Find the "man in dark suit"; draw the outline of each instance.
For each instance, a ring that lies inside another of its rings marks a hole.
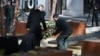
[[[55,19],[56,25],[56,32],[52,35],[55,35],[61,32],[61,33],[57,38],[57,47],[61,50],[66,50],[67,48],[67,41],[66,40],[72,33],[73,32],[71,27],[70,27],[66,21],[66,20],[58,18],[58,14],[55,14],[53,17],[54,21]]]
[[[99,5],[95,2],[97,1],[93,0],[92,9],[93,9],[92,20],[92,27],[95,20],[96,26],[99,26],[98,17],[99,8],[98,10]]]
[[[7,5],[4,6],[4,10],[6,18],[5,24],[6,28],[6,33],[8,36],[8,33],[11,33],[11,27],[13,20],[13,8],[11,4],[11,1],[7,1]]]
[[[29,29],[29,33],[33,33],[36,37],[36,43],[35,41],[36,45],[36,46],[40,46],[40,41],[41,41],[43,37],[42,38],[41,27],[40,23],[42,23],[43,27],[44,27],[44,31],[46,31],[47,28],[46,27],[45,18],[44,20],[45,13],[43,11],[44,6],[43,5],[39,5],[38,7],[39,8],[35,10],[34,8],[31,12],[30,10],[30,12],[27,23],[26,27]]]

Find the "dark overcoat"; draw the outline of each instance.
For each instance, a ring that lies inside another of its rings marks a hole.
[[[40,42],[40,40],[42,39],[41,28],[40,22],[41,23],[42,23],[44,30],[46,30],[46,26],[45,19],[44,20],[45,13],[40,11],[40,10],[37,9],[35,10],[30,11],[30,12],[26,26],[26,27],[30,29],[29,31],[30,33],[34,33],[36,37],[36,41]]]

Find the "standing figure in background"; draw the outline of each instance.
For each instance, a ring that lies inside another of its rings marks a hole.
[[[11,1],[8,0],[6,5],[4,6],[4,10],[6,18],[5,23],[6,31],[6,35],[11,34],[11,28],[13,20],[13,8],[11,4]]]
[[[11,25],[12,23],[11,31],[13,35],[15,34],[14,29],[15,31],[15,27],[16,19],[14,18],[15,16],[15,9],[16,3],[14,2],[12,2],[13,14],[12,19],[13,17],[12,21]]]
[[[96,26],[99,26],[98,18],[98,14],[99,10],[98,7],[99,7],[95,0],[93,0],[92,9],[93,9],[92,20],[92,27],[94,23],[95,20]]]
[[[28,18],[27,25],[26,25],[29,30],[29,33],[33,33],[34,34],[36,38],[35,37],[36,41],[35,44],[36,42],[36,46],[40,47],[40,42],[42,39],[43,38],[42,36],[41,25],[40,24],[41,22],[44,28],[44,32],[45,31],[47,30],[46,26],[45,19],[44,20],[45,13],[43,9],[44,9],[44,6],[43,5],[39,5],[37,9],[32,8],[34,9],[32,10],[31,10]]]

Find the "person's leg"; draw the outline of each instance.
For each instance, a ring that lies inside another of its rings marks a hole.
[[[94,23],[94,21],[95,13],[93,13],[92,16],[92,27]]]
[[[32,37],[32,41],[31,39],[32,43],[32,49],[35,49],[36,42],[36,38],[35,34],[31,33],[31,36],[29,37]]]
[[[42,34],[39,34],[37,37],[37,45],[35,45],[40,47],[40,43],[42,39]]]
[[[68,40],[67,40],[69,36],[70,36],[72,32],[70,32],[70,33],[65,35],[64,38],[65,36],[64,43],[64,47],[67,51],[68,45]]]
[[[67,39],[64,43],[64,47],[67,51],[68,46],[68,42]]]
[[[6,34],[10,33],[10,20],[6,20],[5,25],[6,23]]]
[[[37,29],[36,33],[35,31],[36,39],[36,46],[40,47],[40,41],[41,41],[43,37],[41,31],[41,29]]]
[[[98,17],[98,12],[97,14],[96,12],[95,17],[96,26],[99,26]]]
[[[10,26],[9,30],[10,34],[13,34],[13,20],[10,21]]]
[[[60,50],[64,50],[65,49],[64,46],[64,36],[59,36],[57,39],[57,46]]]

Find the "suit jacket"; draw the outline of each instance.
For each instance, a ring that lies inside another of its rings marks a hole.
[[[7,20],[11,20],[13,16],[13,7],[10,5],[5,5],[4,8],[5,15],[7,19]]]
[[[97,4],[93,4],[93,9],[94,11],[98,11],[99,9],[99,5]],[[95,8],[96,6],[96,10]]]
[[[32,10],[29,15],[28,20],[26,26],[28,29],[29,27],[31,31],[34,32],[39,29],[41,29],[40,23],[41,21],[44,28],[44,30],[48,29],[46,27],[46,25],[44,17],[44,13],[40,11],[37,9],[36,10]]]

